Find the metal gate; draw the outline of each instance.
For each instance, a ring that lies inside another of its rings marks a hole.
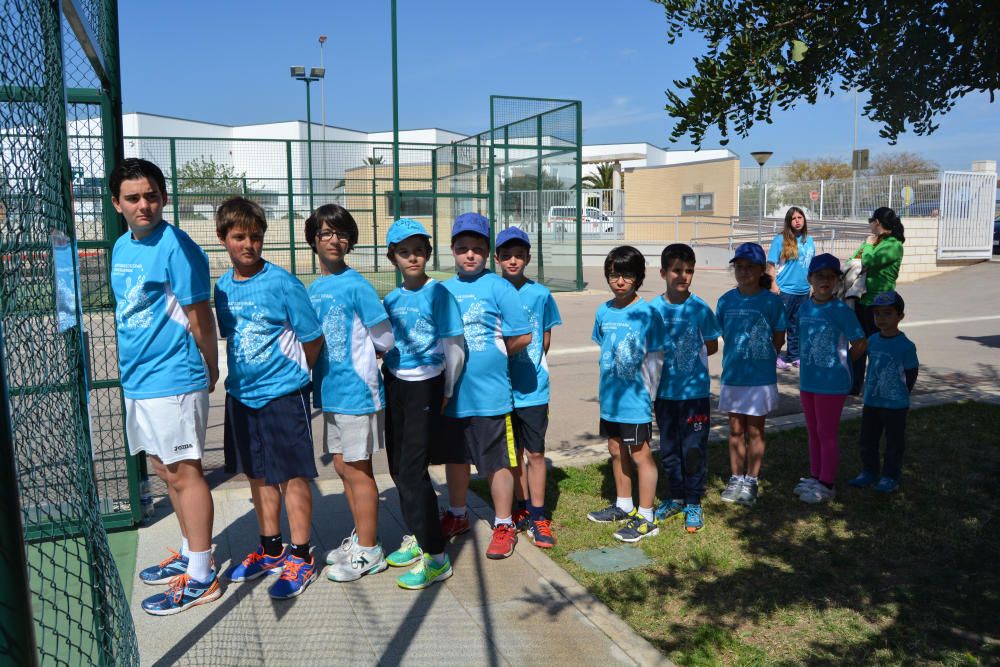
[[[996,173],[982,172],[964,172],[950,171],[944,173],[942,181],[937,251],[937,259],[987,259],[991,258],[997,177]]]

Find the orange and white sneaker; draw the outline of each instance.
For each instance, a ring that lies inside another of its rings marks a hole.
[[[445,511],[441,518],[441,529],[443,534],[446,539],[469,531],[470,525],[468,513],[462,516],[456,516],[449,511]]]

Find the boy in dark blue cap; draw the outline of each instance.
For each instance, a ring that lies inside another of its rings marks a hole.
[[[895,491],[899,485],[904,447],[906,418],[909,407],[909,396],[916,382],[919,364],[914,344],[897,327],[904,316],[904,300],[896,291],[888,291],[875,296],[871,308],[878,331],[868,338],[868,370],[865,378],[864,399],[860,443],[863,471],[848,483],[852,486],[862,488],[874,485],[873,490],[884,494]],[[879,445],[883,430],[886,435],[886,448],[880,478]]]
[[[544,514],[545,469],[545,436],[548,424],[549,375],[546,357],[550,344],[551,328],[562,323],[556,302],[547,288],[527,278],[524,272],[531,259],[530,250],[531,244],[528,235],[518,227],[508,227],[497,235],[495,253],[503,278],[516,288],[532,331],[532,343],[509,359],[514,408],[511,416],[519,466],[514,467],[516,508],[512,517],[517,530],[526,530],[531,541],[540,548],[552,548],[555,543],[550,521]]]
[[[467,357],[464,370],[444,411],[443,436],[431,462],[446,464],[450,506],[441,522],[446,538],[469,530],[465,504],[470,474],[470,463],[475,463],[480,474],[488,476],[495,515],[493,536],[487,551],[487,558],[502,559],[512,555],[518,538],[512,519],[514,479],[511,468],[517,465],[510,415],[514,407],[507,360],[531,344],[531,329],[514,286],[486,268],[491,239],[489,220],[478,213],[464,213],[453,224],[451,246],[458,275],[444,283],[458,303],[462,313]]]

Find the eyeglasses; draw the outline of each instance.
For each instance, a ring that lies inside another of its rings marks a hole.
[[[347,233],[336,230],[323,229],[316,234],[317,241],[326,242],[332,240],[349,240],[349,236]]]
[[[632,273],[618,273],[612,272],[607,275],[608,282],[614,282],[620,279],[626,282],[634,282],[637,280],[637,276]]]

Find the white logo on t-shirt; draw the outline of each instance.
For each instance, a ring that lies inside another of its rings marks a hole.
[[[480,352],[485,350],[490,333],[489,330],[482,321],[485,315],[485,308],[482,301],[476,300],[463,315],[464,332],[466,343],[470,351]]]
[[[327,312],[323,319],[322,326],[326,343],[328,361],[340,363],[346,359],[347,351],[347,342],[348,336],[345,310],[343,304],[334,304]]]
[[[135,279],[135,283],[132,282],[132,278],[126,278],[125,286],[124,303],[119,316],[119,328],[128,329],[143,329],[151,327],[153,315],[151,308],[152,300],[144,289],[146,278],[145,273],[140,273]]]
[[[237,361],[253,366],[263,364],[270,358],[272,350],[267,344],[267,324],[264,313],[260,309],[254,308],[249,318],[245,320],[242,326],[236,330],[236,350],[235,354]]]

